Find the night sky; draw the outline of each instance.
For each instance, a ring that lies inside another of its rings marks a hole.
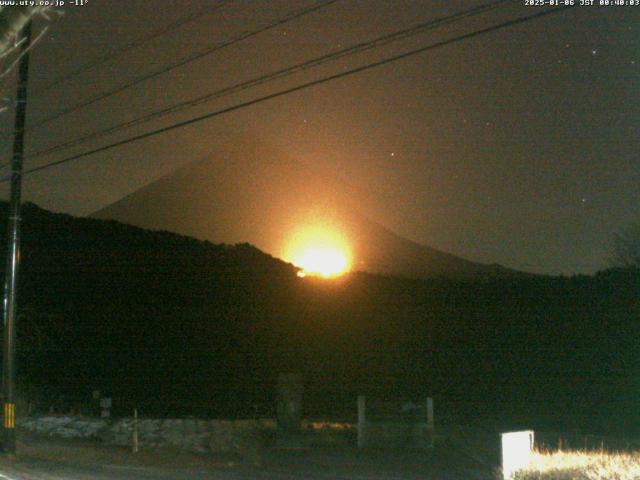
[[[640,166],[637,143],[640,120],[640,6],[578,7],[429,51],[359,73],[30,175],[25,179],[24,198],[51,210],[86,216],[189,162],[206,158],[236,135],[248,135],[299,161],[326,169],[379,201],[362,201],[363,212],[397,233],[417,242],[473,260],[541,273],[591,273],[608,266],[613,232],[640,218]],[[272,0],[215,2],[180,0],[158,2],[90,0],[85,7],[63,7],[64,16],[36,23],[36,32],[48,23],[49,30],[32,51],[28,124],[33,125],[52,114],[203,49],[311,5],[314,1]],[[315,12],[264,32],[28,132],[27,155],[156,110],[349,46],[482,4],[474,1],[340,0]],[[128,137],[498,23],[542,11],[545,7],[525,6],[521,0],[481,15],[223,98],[52,155],[26,159],[26,169]],[[203,16],[97,67],[47,89],[52,82],[193,12]],[[13,113],[9,110],[0,117],[5,135],[3,158],[9,161]],[[6,78],[4,96],[14,95],[14,78]]]

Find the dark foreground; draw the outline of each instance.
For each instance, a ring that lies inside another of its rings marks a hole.
[[[22,447],[16,458],[0,457],[0,480],[64,480],[96,479],[141,480],[152,479],[167,480],[171,479],[192,480],[210,479],[233,480],[256,479],[384,479],[389,480],[428,479],[475,480],[496,478],[493,467],[476,456],[470,455],[452,444],[442,444],[427,452],[379,451],[361,451],[349,448],[335,449],[301,449],[297,450],[267,449],[251,459],[217,459],[169,451],[142,451],[136,456],[125,450],[85,444],[61,443],[51,444],[51,439],[40,439]]]

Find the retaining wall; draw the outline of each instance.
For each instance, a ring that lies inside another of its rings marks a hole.
[[[270,419],[244,420],[157,419],[138,419],[138,442],[141,447],[172,447],[201,453],[216,452],[235,452],[249,449],[262,445],[275,434],[276,426],[275,421]],[[103,419],[73,416],[45,416],[43,417],[28,417],[18,420],[17,428],[39,434],[65,438],[91,439],[98,440],[108,445],[123,446],[131,445],[133,418],[113,419]]]

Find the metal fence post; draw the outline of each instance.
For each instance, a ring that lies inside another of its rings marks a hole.
[[[357,400],[358,412],[358,431],[357,444],[358,448],[363,448],[366,443],[366,396],[360,395]]]
[[[136,407],[134,410],[133,424],[132,439],[132,449],[133,453],[137,453],[139,448],[138,439],[138,412]]]

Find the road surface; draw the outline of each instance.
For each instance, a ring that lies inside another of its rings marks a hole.
[[[454,451],[410,452],[363,452],[356,450],[274,450],[266,451],[259,466],[230,464],[213,467],[194,466],[186,468],[182,466],[171,467],[166,465],[166,457],[162,467],[129,465],[125,464],[79,461],[69,458],[60,459],[23,456],[13,459],[0,457],[0,480],[148,480],[152,479],[163,480],[246,480],[250,479],[267,480],[327,480],[331,479],[380,480],[440,479],[445,480],[479,480],[495,478],[492,467],[480,464]]]

